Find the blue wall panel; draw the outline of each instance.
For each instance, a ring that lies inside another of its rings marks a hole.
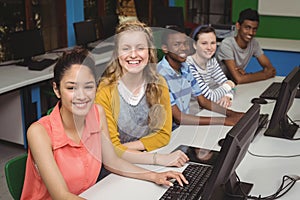
[[[66,0],[66,7],[67,23],[67,27],[68,43],[68,47],[73,46],[76,44],[75,40],[75,36],[74,32],[73,25],[74,22],[83,21],[84,19],[84,1],[82,0]]]
[[[300,66],[300,53],[296,52],[283,51],[271,50],[264,50],[265,54],[270,60],[277,71],[276,75],[281,76],[286,76],[294,67],[299,66]],[[247,72],[253,72],[258,71],[262,69],[258,62],[257,62],[256,58],[252,58],[247,68],[246,69]]]

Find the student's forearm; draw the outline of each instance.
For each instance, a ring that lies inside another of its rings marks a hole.
[[[249,83],[258,81],[267,79],[268,78],[269,78],[263,70],[261,71],[260,71],[253,73],[249,73],[242,75],[239,76],[234,78],[236,83],[239,84]]]
[[[114,162],[109,164],[105,164],[106,169],[107,169],[112,172],[120,175],[123,176],[145,180],[152,181],[154,180],[153,176],[153,172],[150,171],[139,167],[134,165],[133,165],[125,160],[118,158],[119,159],[114,159]],[[149,156],[151,157],[150,153]]]
[[[140,151],[145,150],[145,148],[142,142],[138,140],[136,141],[124,143],[122,144],[125,146],[129,149],[134,150]]]
[[[227,109],[214,102],[210,101],[205,98],[202,98],[200,102],[201,107],[205,108],[205,109],[215,112],[225,115],[226,115]]]
[[[160,130],[155,133],[152,133],[146,136],[139,139],[139,140],[122,144],[123,145],[127,147],[128,149],[140,151],[151,151],[166,145],[169,143],[171,135],[171,127],[169,131],[167,131],[163,129]]]
[[[224,125],[225,123],[225,117],[200,117],[199,124],[200,125]]]
[[[179,119],[177,123],[181,125],[202,125],[219,124],[223,124],[225,119],[223,118],[225,117],[207,117],[199,116],[189,115],[185,115],[181,117],[180,122]]]
[[[156,155],[153,153],[144,152],[133,150],[128,149],[122,154],[122,158],[130,162],[130,163],[141,164],[158,164],[157,161],[157,155]]]

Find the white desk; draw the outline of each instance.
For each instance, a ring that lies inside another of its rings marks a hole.
[[[0,94],[11,91],[16,89],[43,81],[53,78],[53,69],[54,65],[51,66],[41,71],[28,70],[27,67],[18,66],[14,65],[10,65],[6,66],[1,66],[0,69]],[[96,65],[100,65],[104,63],[108,62],[111,57],[112,52],[107,52],[103,54],[94,54]],[[54,57],[58,57],[56,56],[54,55]]]
[[[237,170],[237,173],[243,182],[255,183],[250,193],[252,195],[260,195],[265,196],[274,193],[279,186],[283,175],[294,174],[300,175],[300,157],[286,159],[274,158],[262,158],[254,157],[247,153]],[[159,199],[167,189],[149,182],[122,177],[114,174],[110,174],[105,178],[80,195],[90,200],[97,199],[139,199],[148,200]],[[181,126],[173,132],[170,143],[157,151],[163,153],[168,153],[175,149],[179,145],[184,144],[203,147],[203,148],[219,150],[220,148],[217,143],[219,139],[224,137],[231,127],[219,126]],[[292,155],[299,154],[300,150],[299,141],[291,141],[263,136],[261,132],[251,144],[249,150],[254,153],[262,155],[272,155],[276,154],[283,155]],[[269,80],[248,84],[238,86],[233,104],[233,108],[242,111],[246,111],[250,108],[251,104],[250,100],[254,97],[258,96],[266,87],[274,81],[281,81],[283,77],[277,77]],[[299,199],[300,191],[300,181],[294,185],[294,186],[287,194],[279,199]],[[291,108],[290,116],[296,120],[300,120],[300,114],[297,110],[300,105],[300,100],[296,98],[294,104]],[[139,165],[151,170],[164,171],[168,169],[181,171],[185,168],[170,168],[158,166],[146,165]],[[271,103],[261,107],[261,113],[271,113],[275,104]],[[203,111],[202,115],[210,115],[209,111]],[[296,137],[300,137],[300,130],[298,130]]]
[[[9,65],[5,66],[0,66],[0,111],[1,115],[0,122],[0,139],[24,145],[25,141],[25,132],[26,134],[24,119],[24,110],[22,107],[22,103],[21,90],[28,87],[53,78],[53,71],[54,65],[51,66],[41,71],[37,71],[29,70],[25,67],[13,65]],[[111,59],[112,52],[108,52],[101,54],[94,54],[95,60],[97,66],[96,72],[98,76],[101,75],[104,70],[102,65],[107,62]],[[43,55],[43,57],[50,58],[54,58],[58,57],[61,53],[51,53]],[[39,88],[37,85],[31,93],[36,93],[36,99],[40,99]],[[40,117],[40,108],[36,108],[38,109],[38,117]]]

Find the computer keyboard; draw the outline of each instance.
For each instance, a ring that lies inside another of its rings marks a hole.
[[[266,128],[267,122],[268,124],[269,115],[267,114],[260,114],[259,118],[258,127],[254,134],[253,141],[254,139],[259,132],[260,132],[262,128]]]
[[[279,94],[281,86],[281,83],[279,82],[273,82],[260,96],[261,98],[270,99],[276,100]],[[295,98],[300,98],[300,88],[298,88]]]
[[[276,100],[279,94],[280,89],[281,85],[281,83],[279,82],[273,82],[260,96],[261,98],[270,99]]]
[[[28,64],[28,69],[31,70],[35,70],[40,71],[50,66],[56,62],[58,60],[56,59],[42,59],[44,60],[36,61],[30,61]]]
[[[189,182],[189,184],[183,186],[183,187],[178,184],[178,182],[175,182],[173,186],[169,187],[168,189],[163,195],[160,199],[161,200],[171,199],[172,200],[183,200],[187,199],[189,200],[198,199],[203,191],[204,186],[210,175],[212,171],[212,166],[195,164],[189,164],[182,173],[186,178]]]

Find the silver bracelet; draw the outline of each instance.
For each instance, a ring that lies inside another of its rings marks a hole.
[[[154,153],[153,154],[153,165],[157,165],[157,152],[156,152]]]

